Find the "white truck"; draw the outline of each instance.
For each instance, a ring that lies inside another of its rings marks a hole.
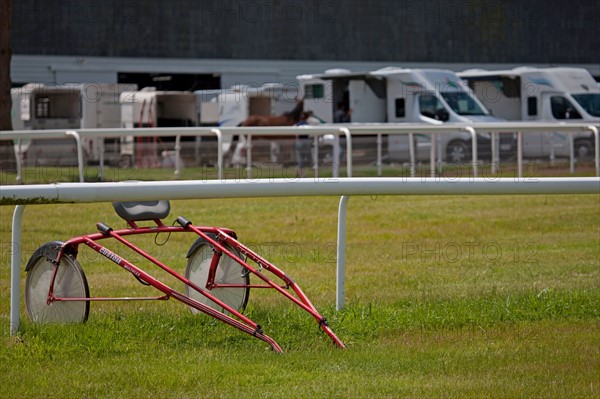
[[[234,86],[229,89],[196,91],[199,124],[203,126],[239,126],[249,115],[280,115],[293,109],[296,105],[299,94],[296,86],[288,86],[276,83],[270,83],[257,87],[238,85]],[[287,144],[283,150],[280,141],[269,140],[261,143],[254,140],[253,145],[253,160],[275,162],[282,158],[282,151],[287,152],[291,146]],[[234,141],[232,136],[223,136],[223,152],[231,150],[232,154],[229,162],[233,164],[245,164],[248,145],[245,136],[240,136],[234,148],[230,148]],[[206,145],[210,145],[210,139],[202,138]]]
[[[600,123],[600,87],[586,69],[561,67],[543,68],[519,67],[511,70],[488,71],[484,70],[468,70],[458,74],[469,86],[494,115],[512,121],[588,122],[595,124]],[[558,132],[540,133],[523,134],[523,156],[541,158],[568,157],[570,153],[569,134]],[[591,133],[573,133],[575,157],[579,159],[589,157],[593,154],[593,137]]]
[[[120,124],[120,112],[119,95],[125,90],[135,89],[136,85],[126,84],[87,83],[83,84],[69,84],[57,86],[49,86],[42,84],[30,84],[11,90],[12,106],[12,124],[14,130],[73,129],[100,128],[118,128]],[[77,164],[77,150],[75,142],[71,137],[63,140],[25,140],[15,144],[15,150],[20,152],[26,165],[41,165],[68,166]],[[114,146],[111,141],[104,142],[100,139],[87,139],[83,138],[85,160],[91,163],[98,162],[103,151],[107,162],[120,159],[120,149],[118,145]]]
[[[452,71],[431,69],[407,69],[395,67],[387,67],[376,71],[356,73],[341,69],[328,70],[323,74],[297,76],[304,98],[305,110],[312,110],[317,117],[329,123],[337,122],[336,113],[348,111],[349,123],[418,123],[439,124],[447,122],[467,122],[500,121],[489,113],[483,104],[477,100],[470,89]],[[437,136],[438,159],[461,163],[470,161],[471,137],[468,132],[456,132]],[[395,135],[388,138],[388,156],[391,161],[401,161],[409,159],[408,138],[404,135]],[[418,160],[429,160],[431,139],[426,135],[416,135],[416,155]],[[478,135],[478,154],[489,159],[491,143],[489,134]],[[508,153],[513,150],[515,141],[513,133],[500,136],[500,153]]]

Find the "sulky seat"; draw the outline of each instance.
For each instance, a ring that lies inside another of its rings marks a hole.
[[[170,209],[170,204],[168,200],[160,200],[156,201],[130,202],[113,202],[113,206],[117,214],[126,221],[139,221],[163,219],[168,216]]]

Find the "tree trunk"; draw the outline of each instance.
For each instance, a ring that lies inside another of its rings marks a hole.
[[[8,130],[12,130],[11,111],[11,96],[10,92],[11,88],[10,72],[11,54],[10,38],[11,34],[12,10],[12,0],[0,0],[0,21],[3,21],[0,25],[0,131]],[[12,141],[0,140],[0,171],[14,171],[16,167]]]

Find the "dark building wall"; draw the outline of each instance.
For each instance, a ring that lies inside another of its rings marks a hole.
[[[92,1],[62,0],[15,0],[13,15],[13,50],[14,54],[195,58],[389,61],[394,62],[525,63],[600,63],[600,2],[587,0],[555,1],[506,0],[415,1],[385,0],[346,1],[253,0],[247,1],[223,0],[100,0]]]

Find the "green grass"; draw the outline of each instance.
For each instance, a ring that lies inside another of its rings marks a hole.
[[[263,343],[203,315],[193,315],[177,301],[92,303],[89,322],[81,325],[35,325],[29,322],[22,306],[22,324],[17,337],[9,337],[9,274],[12,207],[0,207],[0,337],[0,398],[79,397],[101,398],[296,397],[397,397],[600,398],[600,199],[596,196],[410,196],[351,197],[349,204],[345,310],[335,311],[335,257],[337,197],[173,201],[168,223],[181,214],[198,224],[234,227],[241,240],[259,249],[299,283],[349,349],[336,349],[309,316],[267,290],[252,290],[246,313],[283,347],[285,353],[277,356]],[[93,231],[97,220],[118,228],[124,225],[107,203],[76,205],[34,205],[24,209],[23,262],[42,243]],[[137,283],[129,274],[82,250],[78,258],[83,266],[93,295],[153,295],[152,290]],[[167,244],[151,251],[181,271],[185,266],[184,254],[194,238],[188,235],[171,236]],[[154,236],[136,241],[151,246]]]

